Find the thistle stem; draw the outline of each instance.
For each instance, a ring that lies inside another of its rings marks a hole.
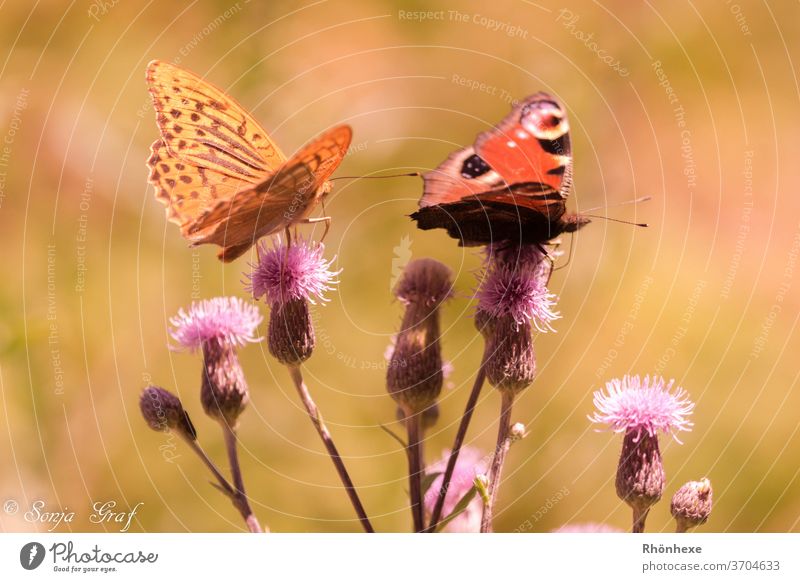
[[[633,505],[632,533],[643,533],[645,529],[645,522],[649,512],[649,507],[643,509],[637,506],[638,505]]]
[[[407,454],[408,458],[409,474],[409,487],[414,531],[418,533],[424,529],[421,477],[423,470],[423,464],[420,440],[420,414],[416,413],[411,413],[406,415],[406,424],[408,436]]]
[[[244,511],[239,499],[237,491],[222,474],[218,468],[196,441],[187,438],[186,441],[189,446],[198,456],[210,471],[217,481],[222,492],[230,498],[234,506],[241,514],[249,530],[254,533],[258,533],[262,531],[257,520],[249,509],[249,505]]]
[[[299,366],[293,365],[287,365],[294,384],[311,420],[323,442],[345,488],[362,526],[367,533],[375,533],[369,520],[355,488],[329,432],[324,422],[317,406],[311,396],[303,380]]]
[[[496,448],[489,474],[488,492],[489,496],[488,502],[484,507],[481,524],[480,533],[491,532],[493,528],[494,508],[498,493],[503,467],[511,442],[510,434],[512,409],[515,395],[511,390],[503,390],[502,394],[501,407]]]
[[[485,368],[487,357],[487,348],[485,348],[482,360],[457,431],[443,478],[434,507],[429,525],[425,530],[426,533],[434,533],[441,519],[445,499],[466,434],[485,379]]]
[[[228,456],[234,483],[235,491],[234,504],[240,512],[245,520],[250,532],[255,533],[261,533],[262,529],[250,506],[249,501],[246,495],[238,455],[237,438],[234,430],[225,420],[221,421]]]

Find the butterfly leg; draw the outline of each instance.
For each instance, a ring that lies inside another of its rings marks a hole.
[[[325,226],[323,234],[319,242],[323,242],[329,231],[332,219],[328,215],[323,217],[315,218],[307,218],[300,221],[306,224],[312,224],[321,222],[325,222]]]
[[[291,246],[291,239],[292,241],[290,228],[288,225],[285,229],[286,245],[286,250],[284,259],[281,263],[281,274],[280,272],[281,281],[283,281],[284,276],[283,272],[285,264],[288,264],[289,258],[289,253]]]
[[[546,285],[549,285],[550,279],[554,271],[558,269],[555,265],[555,261],[553,257],[547,250],[543,245],[539,244],[538,247],[542,253],[545,260],[547,260],[550,265]],[[554,243],[550,243],[554,246],[554,251],[559,247],[561,243],[560,240]]]
[[[574,233],[570,233],[570,241],[569,252],[567,260],[563,265],[557,267],[557,271],[558,270],[562,269],[568,266],[571,261],[573,255],[574,245]],[[561,244],[559,240],[559,245]]]

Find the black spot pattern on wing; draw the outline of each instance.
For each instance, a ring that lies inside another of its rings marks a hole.
[[[467,179],[474,179],[490,171],[491,167],[477,154],[473,154],[463,162],[461,170],[461,176]]]
[[[538,140],[543,150],[550,154],[561,155],[569,155],[571,151],[571,147],[569,134],[568,132],[553,140],[547,139],[540,139]]]

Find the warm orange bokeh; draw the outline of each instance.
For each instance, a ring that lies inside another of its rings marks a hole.
[[[708,476],[714,485],[714,514],[702,531],[799,531],[800,519],[797,346],[800,155],[797,65],[800,20],[792,3],[603,3],[457,2],[326,1],[308,4],[240,2],[87,3],[5,3],[0,11],[0,219],[5,247],[0,302],[0,500],[15,499],[26,508],[36,499],[77,512],[71,530],[103,531],[88,520],[92,502],[114,500],[125,508],[143,502],[133,531],[225,531],[243,528],[230,504],[208,485],[205,470],[187,450],[148,430],[136,406],[140,389],[150,381],[181,394],[207,450],[224,465],[222,439],[198,402],[199,358],[168,350],[167,319],[194,298],[241,295],[245,259],[228,266],[216,261],[216,248],[189,249],[148,186],[145,162],[158,132],[144,81],[145,65],[154,58],[177,62],[221,86],[248,108],[288,154],[333,124],[352,124],[355,139],[338,175],[427,170],[506,114],[512,100],[543,89],[558,96],[569,110],[575,159],[575,188],[567,206],[580,212],[651,194],[649,203],[592,212],[651,224],[645,229],[597,220],[564,242],[572,261],[551,280],[560,298],[557,333],[536,337],[539,377],[520,399],[514,415],[531,433],[510,451],[496,529],[547,531],[568,522],[597,521],[627,528],[629,511],[615,496],[613,479],[621,437],[593,431],[591,393],[610,377],[653,372],[676,378],[696,403],[694,431],[664,447],[668,497],[685,482]],[[344,272],[329,305],[315,307],[318,347],[305,372],[378,531],[409,530],[404,453],[378,426],[394,422],[395,407],[385,390],[385,348],[399,323],[400,305],[391,302],[391,282],[410,257],[432,256],[454,269],[459,295],[443,309],[443,351],[455,368],[441,402],[441,417],[424,448],[431,463],[449,446],[480,356],[470,298],[481,257],[438,232],[419,232],[408,218],[421,192],[420,179],[338,182],[326,208],[334,222],[325,244]],[[282,369],[259,344],[240,353],[252,392],[252,407],[242,416],[243,467],[257,515],[275,531],[359,531],[359,526],[331,466]],[[499,397],[486,389],[467,440],[485,450],[493,447]],[[650,512],[650,531],[672,530],[667,499]],[[21,513],[0,513],[0,531],[32,530]]]

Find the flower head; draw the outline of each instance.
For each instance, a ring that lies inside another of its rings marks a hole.
[[[281,363],[287,365],[298,365],[311,357],[316,344],[315,334],[308,302],[304,299],[294,299],[284,302],[277,302],[273,304],[268,327],[268,347],[271,354]]]
[[[170,322],[173,327],[170,331],[171,336],[178,342],[183,349],[196,350],[209,340],[214,339],[232,346],[240,346],[250,342],[256,342],[262,339],[254,336],[255,330],[263,319],[257,307],[248,304],[238,297],[218,297],[193,303],[188,310],[180,309],[175,317],[171,318]]]
[[[312,246],[306,240],[298,239],[289,246],[279,241],[269,248],[266,241],[258,246],[258,264],[251,265],[252,271],[248,276],[250,280],[249,289],[256,300],[265,295],[268,303],[273,305],[277,303],[282,305],[292,300],[306,300],[315,305],[314,297],[321,301],[325,301],[324,293],[333,289],[337,282],[336,277],[342,270],[332,271],[331,266],[335,258],[328,261],[323,257],[324,247],[322,243]]]
[[[143,417],[152,430],[161,432],[176,431],[182,436],[190,440],[196,440],[196,431],[187,413],[182,406],[180,399],[165,389],[155,386],[148,386],[143,391],[140,397],[140,409]]]
[[[703,478],[702,480],[689,482],[682,486],[673,496],[671,502],[671,513],[676,520],[679,532],[684,532],[693,527],[704,524],[707,520],[712,510],[712,488],[709,479]]]
[[[212,339],[203,343],[203,373],[201,379],[201,402],[207,415],[226,424],[231,427],[236,427],[238,417],[244,410],[249,401],[249,390],[235,348],[227,343]]]
[[[636,441],[643,432],[652,437],[659,431],[672,434],[676,441],[680,442],[674,434],[679,431],[689,431],[694,424],[685,417],[691,414],[694,406],[683,389],[679,387],[672,389],[674,380],[667,382],[660,376],[646,376],[642,382],[638,375],[634,376],[625,375],[622,379],[614,379],[606,383],[605,391],[599,390],[594,393],[594,402],[596,410],[589,418],[592,422],[606,424],[615,432],[633,433]]]
[[[451,270],[436,260],[424,258],[412,261],[406,266],[400,279],[394,289],[394,293],[401,302],[406,305],[413,303],[426,307],[435,307],[452,296]]]
[[[508,315],[495,318],[479,309],[474,320],[485,339],[486,361],[484,366],[487,379],[492,386],[502,391],[509,391],[515,394],[521,392],[533,382],[537,369],[535,352],[533,343],[531,322],[527,320],[517,323]]]
[[[384,350],[383,356],[387,366],[391,361],[396,347],[397,335],[395,334],[389,337],[389,341]],[[454,364],[449,360],[443,360],[442,365],[442,375],[444,380],[448,380],[453,374],[455,370]],[[448,383],[448,388],[452,388],[452,383]]]
[[[638,434],[630,429],[625,435],[617,468],[615,483],[616,495],[632,507],[634,514],[634,532],[643,532],[646,518],[651,507],[661,499],[665,485],[665,473],[657,436],[645,432]]]
[[[539,332],[553,331],[551,322],[561,317],[555,309],[556,296],[548,291],[546,284],[550,271],[550,264],[543,253],[534,245],[504,246],[490,245],[487,249],[487,258],[480,285],[476,295],[478,302],[478,309],[493,317],[510,316],[518,325],[530,320]]]
[[[440,342],[439,306],[450,297],[452,287],[450,269],[433,259],[419,259],[409,263],[394,290],[395,294],[405,307],[401,328],[395,339],[395,344],[387,366],[387,388],[391,396],[402,408],[406,416],[421,412],[435,403],[441,391],[444,378]]]
[[[461,449],[445,498],[442,515],[447,516],[451,514],[460,500],[470,491],[477,476],[485,473],[489,470],[486,458],[480,451],[472,447],[466,446]],[[444,531],[464,533],[479,532],[483,506],[483,502],[477,494],[470,502],[465,510],[447,524]],[[449,450],[444,452],[442,458],[428,467],[427,474],[439,474],[425,493],[424,500],[424,505],[428,514],[432,513],[438,497],[444,473],[450,454]]]

